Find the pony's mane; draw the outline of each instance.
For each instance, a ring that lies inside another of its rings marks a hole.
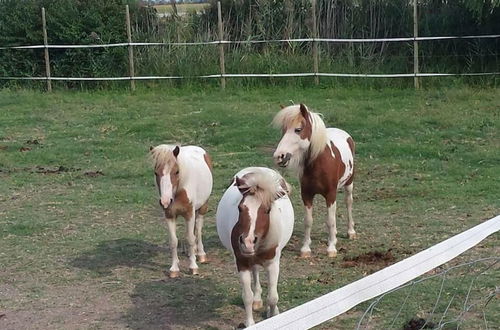
[[[328,142],[328,139],[325,125],[321,114],[313,112],[306,108],[312,128],[309,151],[309,162],[315,160],[324,149]],[[283,130],[287,130],[290,126],[298,124],[302,119],[302,115],[300,111],[300,105],[292,105],[280,110],[275,116],[272,122],[274,126]]]
[[[249,192],[255,196],[266,206],[270,206],[273,201],[290,193],[290,187],[279,173],[272,171],[272,172],[256,168],[241,177],[245,181],[245,185],[237,188],[244,189],[248,189],[243,193]]]
[[[153,162],[155,170],[164,166],[171,167],[176,162],[176,158],[173,153],[174,145],[169,145],[164,144],[154,147],[150,152],[150,156]]]

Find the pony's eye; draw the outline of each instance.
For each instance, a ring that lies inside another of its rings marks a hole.
[[[300,128],[295,128],[295,133],[299,134],[302,130],[302,128],[298,127]]]
[[[175,173],[177,176],[179,174],[179,170],[178,169]]]

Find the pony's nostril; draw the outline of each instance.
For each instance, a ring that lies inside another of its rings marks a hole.
[[[255,237],[253,243],[256,244],[256,243],[258,239],[259,238]]]
[[[173,198],[170,198],[170,205],[173,201]]]
[[[244,242],[243,241],[243,237],[241,236],[239,237],[239,241],[242,245]]]

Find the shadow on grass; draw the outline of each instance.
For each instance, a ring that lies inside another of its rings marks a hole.
[[[131,295],[131,300],[134,306],[124,315],[123,321],[127,324],[127,328],[136,329],[173,329],[181,327],[188,329],[192,328],[215,329],[219,327],[212,322],[224,322],[217,313],[217,309],[227,303],[224,291],[217,288],[217,284],[211,279],[185,275],[184,277],[139,283]]]
[[[123,238],[115,240],[101,242],[95,249],[84,253],[79,257],[72,261],[71,265],[75,267],[88,269],[97,273],[103,276],[110,275],[113,269],[118,266],[122,266],[153,269],[158,269],[160,266],[151,260],[160,253],[165,254],[166,252],[162,247],[140,240]]]

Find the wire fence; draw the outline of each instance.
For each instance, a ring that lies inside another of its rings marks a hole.
[[[388,329],[439,329],[451,327],[456,328],[480,328],[489,329],[498,326],[500,283],[500,256],[477,259],[445,268],[440,266],[435,273],[411,282],[381,295],[372,301],[359,320],[356,329],[370,329],[374,327]]]
[[[499,75],[500,71],[480,72],[447,73],[433,72],[420,72],[419,59],[420,55],[418,49],[419,42],[447,40],[492,39],[500,39],[500,34],[459,36],[418,36],[418,25],[415,1],[414,21],[415,27],[413,37],[381,38],[362,39],[358,38],[319,38],[315,23],[313,23],[313,38],[258,40],[225,40],[222,18],[219,1],[218,6],[219,40],[194,42],[132,42],[129,9],[126,5],[126,22],[128,42],[104,44],[66,45],[62,44],[52,45],[48,43],[44,8],[42,8],[42,17],[44,40],[44,44],[6,47],[0,47],[0,50],[44,49],[45,62],[45,76],[1,76],[0,80],[35,80],[47,82],[47,90],[51,90],[51,81],[130,81],[131,88],[135,89],[135,80],[174,80],[190,78],[209,79],[215,78],[220,79],[222,88],[224,88],[226,78],[264,78],[297,77],[313,77],[317,85],[320,77],[386,78],[414,78],[415,89],[420,87],[419,78],[426,77],[473,76],[494,76]],[[354,73],[320,72],[318,68],[319,58],[318,48],[319,44],[388,43],[397,43],[400,42],[413,42],[413,53],[414,69],[412,73]],[[311,72],[277,73],[226,73],[225,62],[225,45],[233,45],[271,44],[275,43],[310,43],[312,47],[313,66]],[[204,46],[206,45],[217,45],[219,49],[219,72],[211,74],[199,75],[136,75],[134,64],[134,47],[144,47],[197,46]],[[128,47],[128,76],[112,77],[71,77],[51,76],[50,49],[112,48],[115,47]],[[313,0],[311,17],[316,18],[315,0]]]

